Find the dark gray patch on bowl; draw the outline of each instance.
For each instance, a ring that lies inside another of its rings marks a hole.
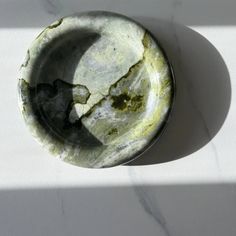
[[[72,145],[81,145],[85,147],[91,147],[103,145],[95,137],[90,134],[88,130],[84,127],[79,118],[73,124],[69,120],[69,114],[72,108],[73,104],[78,103],[85,104],[90,96],[89,90],[83,85],[73,84],[73,79],[76,68],[82,56],[91,45],[100,38],[99,34],[85,30],[73,30],[65,33],[59,37],[51,41],[42,49],[40,54],[32,67],[29,83],[25,83],[27,91],[25,91],[25,95],[29,97],[29,107],[30,105],[34,117],[42,128],[54,139],[64,143],[65,142]],[[79,95],[79,90],[83,90],[84,95]]]

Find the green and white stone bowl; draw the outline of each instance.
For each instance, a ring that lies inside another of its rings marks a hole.
[[[35,138],[52,153],[65,161],[78,166],[93,168],[109,167],[128,162],[140,155],[159,136],[165,125],[172,105],[174,86],[171,68],[160,46],[145,28],[127,17],[114,13],[97,11],[77,14],[61,19],[47,27],[34,41],[27,53],[25,61],[21,67],[21,74],[18,85],[19,89],[20,107],[25,121]]]

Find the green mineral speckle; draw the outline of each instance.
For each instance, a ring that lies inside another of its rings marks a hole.
[[[118,132],[117,128],[113,128],[106,134],[111,135],[119,133]]]
[[[124,110],[127,106],[127,102],[131,99],[130,98],[127,94],[121,94],[117,96],[113,96],[111,97],[113,101],[112,106],[113,107],[120,110]]]
[[[130,96],[126,94],[119,94],[121,95],[111,97],[113,101],[112,106],[113,108],[124,111],[131,111],[135,112],[139,110],[142,106],[143,102],[143,96],[139,95]]]
[[[132,111],[136,111],[140,109],[142,107],[143,101],[142,103],[143,97],[144,96],[139,95],[135,95],[137,96],[132,97],[131,101],[130,108]]]

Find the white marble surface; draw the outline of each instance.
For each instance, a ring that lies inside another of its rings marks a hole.
[[[140,1],[85,0],[72,1],[52,0],[30,1],[0,0],[0,76],[1,80],[0,105],[1,112],[0,153],[0,236],[19,236],[106,235],[151,236],[155,235],[184,236],[236,236],[236,148],[236,100],[234,91],[236,90],[236,49],[235,44],[236,34],[235,1],[229,0],[222,1],[216,0]],[[19,67],[31,42],[44,26],[61,16],[75,12],[95,9],[111,10],[126,14],[138,20],[150,29],[156,35],[167,52],[176,74],[177,88],[176,104],[168,127],[158,143],[131,165],[99,170],[84,169],[66,164],[52,157],[34,141],[24,124],[17,105],[17,79]]]

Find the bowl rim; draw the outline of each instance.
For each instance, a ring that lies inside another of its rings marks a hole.
[[[162,53],[166,63],[169,71],[169,75],[171,83],[170,88],[170,100],[168,106],[168,110],[164,117],[163,121],[160,123],[161,125],[151,139],[139,150],[135,152],[131,153],[130,157],[126,159],[122,159],[121,161],[117,161],[111,165],[99,167],[94,167],[75,165],[82,168],[98,169],[105,168],[109,168],[116,167],[120,165],[126,165],[139,158],[142,158],[142,155],[150,149],[153,145],[157,143],[165,131],[172,116],[174,106],[176,98],[176,92],[177,88],[176,83],[176,76],[172,65],[163,46],[157,37],[148,29],[141,23],[135,19],[125,15],[116,12],[110,11],[100,11],[87,11],[77,12],[63,17],[51,23],[52,24],[65,18],[72,17],[80,17],[87,14],[93,14],[100,15],[105,14],[111,16],[115,16],[126,19],[134,23],[140,27],[151,36],[153,40],[158,46],[158,47]],[[21,114],[25,122],[25,119],[25,118],[20,105],[22,102],[21,90],[19,86],[19,79],[17,88],[18,90],[18,106],[19,104]],[[33,135],[34,139],[44,148],[42,141],[38,135]],[[31,49],[34,41],[39,37],[37,36],[33,41],[29,47]],[[43,28],[40,34],[47,28],[51,25],[48,26]],[[26,121],[27,128],[29,126]],[[46,146],[45,148],[49,151]],[[60,155],[55,155],[58,156]]]

